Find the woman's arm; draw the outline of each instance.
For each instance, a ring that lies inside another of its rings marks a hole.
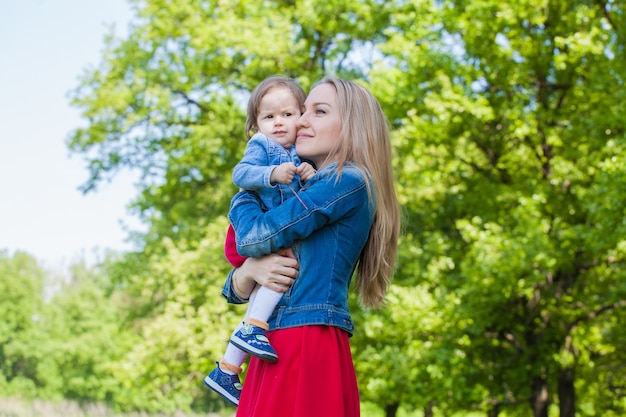
[[[242,256],[259,257],[275,252],[280,248],[293,246],[297,240],[304,239],[327,225],[348,217],[353,216],[372,220],[374,206],[369,199],[365,178],[357,168],[346,166],[340,178],[334,175],[335,170],[327,168],[319,172],[297,193],[298,197],[288,199],[278,206],[267,211],[263,211],[260,200],[253,193],[241,192],[233,197],[228,217],[236,232],[237,238],[237,250]]]
[[[237,269],[233,269],[227,278],[222,294],[226,297],[229,302],[237,304],[243,303],[247,301],[256,284],[262,285],[270,289],[280,292],[285,292],[292,285],[298,274],[299,265],[290,249],[282,249],[277,253],[268,255],[261,258],[247,258],[245,262]]]

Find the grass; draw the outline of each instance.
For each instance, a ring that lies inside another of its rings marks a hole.
[[[119,414],[114,412],[103,405],[94,404],[88,405],[79,405],[78,403],[66,401],[55,402],[35,400],[29,401],[12,398],[0,398],[0,417],[109,417],[231,417],[235,414],[218,414],[214,413],[206,414],[193,414],[178,412],[172,414],[139,412]]]
[[[172,414],[139,412],[127,413],[116,413],[106,406],[97,404],[83,405],[74,402],[66,401],[55,402],[38,400],[31,401],[13,398],[0,398],[0,417],[118,417],[235,417],[235,409],[230,407],[223,412],[218,413],[198,414],[178,412]],[[361,417],[384,417],[384,412],[374,404],[365,402],[361,406]],[[423,412],[419,410],[410,411],[400,408],[396,417],[423,417]],[[470,413],[457,415],[465,417],[485,415]]]

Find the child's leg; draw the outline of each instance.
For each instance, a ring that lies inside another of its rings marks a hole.
[[[262,286],[259,288],[253,303],[251,298],[245,318],[250,318],[262,321],[266,323],[283,295],[284,294]],[[254,292],[257,292],[256,288]]]
[[[229,342],[223,357],[223,361],[229,364],[240,368],[246,359],[248,355],[247,353],[236,347]],[[224,372],[233,375],[239,373],[228,369],[221,367]]]
[[[273,363],[277,361],[278,357],[266,336],[266,332],[269,327],[267,321],[272,313],[283,294],[269,289],[265,287],[258,287],[254,300],[250,300],[249,306],[242,324],[231,337],[230,344],[250,354],[258,357],[263,360]]]
[[[247,353],[233,345],[233,344],[229,342],[223,357],[223,361],[229,364],[237,367],[241,367],[248,355]],[[250,294],[248,306],[245,317],[248,316],[256,301],[260,286],[257,285],[251,294]],[[234,330],[231,336],[235,334],[240,330],[243,325],[243,322],[240,322],[238,326]],[[232,375],[236,374],[232,370],[224,369],[226,367],[222,367],[222,370],[227,373]]]

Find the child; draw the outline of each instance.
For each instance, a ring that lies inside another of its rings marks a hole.
[[[249,139],[243,158],[233,170],[233,183],[242,189],[256,192],[266,209],[273,208],[292,196],[298,197],[296,191],[301,187],[298,178],[305,183],[316,173],[314,167],[306,162],[301,162],[295,151],[296,123],[300,116],[306,95],[303,89],[293,80],[282,76],[273,76],[266,79],[254,89],[248,103],[246,126],[246,135]],[[218,393],[236,406],[239,402],[241,384],[238,376],[241,372],[241,365],[250,354],[272,363],[278,361],[278,356],[265,335],[268,326],[267,321],[283,294],[264,287],[257,287],[249,298],[249,305],[243,321],[233,332],[223,358],[218,365],[204,380],[205,385]],[[235,237],[233,227],[229,226],[225,244],[225,255],[233,267],[239,267],[245,259],[238,254],[235,247]]]

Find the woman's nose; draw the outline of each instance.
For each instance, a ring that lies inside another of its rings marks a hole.
[[[299,127],[301,126],[305,126],[307,122],[306,113],[303,113],[299,118],[296,125]]]

